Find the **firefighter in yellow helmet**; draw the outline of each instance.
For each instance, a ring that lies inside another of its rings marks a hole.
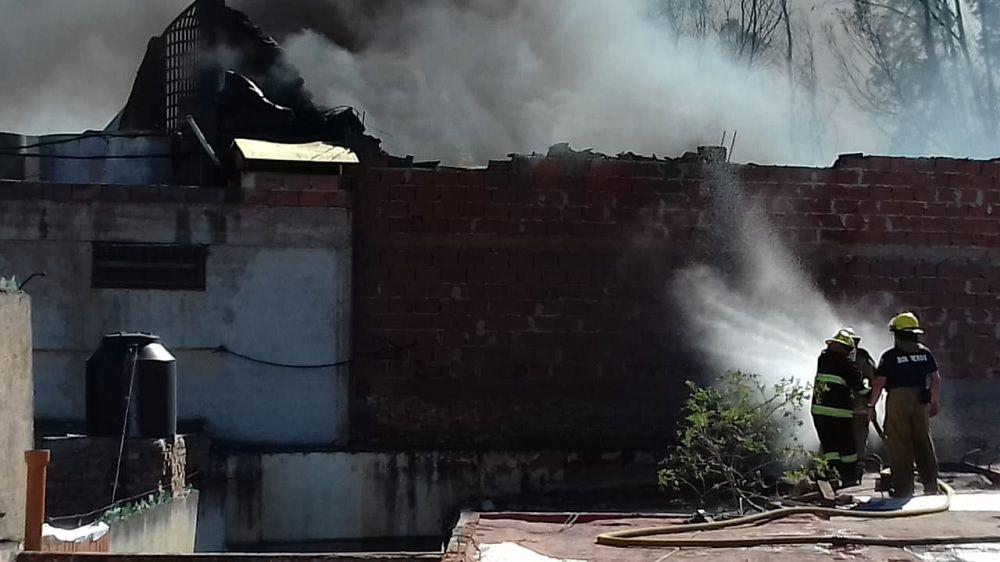
[[[863,388],[855,394],[854,405],[854,416],[853,420],[855,441],[858,453],[862,455],[866,450],[870,423],[867,405],[869,401],[869,395],[875,379],[876,364],[870,353],[860,346],[861,338],[851,326],[843,329],[849,333],[855,345],[854,361],[861,374]]]
[[[887,445],[889,449],[893,488],[892,495],[896,497],[908,497],[914,494],[913,466],[916,464],[925,495],[937,493],[938,464],[930,434],[929,419],[937,414],[940,408],[941,379],[934,356],[928,348],[919,342],[919,335],[923,333],[916,316],[910,312],[904,312],[891,319],[889,327],[895,338],[894,347],[883,353],[877,368],[877,376],[869,398],[869,419],[874,417],[874,409],[884,387],[888,392],[885,423]]]
[[[844,486],[852,485],[859,480],[857,447],[854,434],[854,403],[856,394],[862,390],[861,373],[854,361],[855,342],[850,332],[841,330],[826,342],[827,347],[820,354],[817,364],[817,373],[814,381],[811,412],[820,443],[823,457],[831,467],[836,469]]]

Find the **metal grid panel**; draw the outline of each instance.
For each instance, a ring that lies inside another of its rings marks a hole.
[[[166,110],[165,120],[169,131],[177,131],[183,120],[182,105],[196,95],[200,30],[198,14],[198,3],[196,2],[177,17],[163,34],[166,46],[165,62],[166,66]]]

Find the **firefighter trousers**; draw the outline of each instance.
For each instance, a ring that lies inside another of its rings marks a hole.
[[[885,424],[886,438],[889,451],[894,495],[905,496],[912,495],[914,491],[914,481],[913,468],[915,463],[926,494],[937,490],[938,464],[930,434],[928,405],[920,402],[920,388],[894,388],[888,390]]]
[[[856,445],[852,411],[846,409],[847,415],[842,417],[813,414],[813,420],[820,442],[823,458],[839,473],[841,481],[847,484],[857,481],[859,477],[858,468],[858,455]]]

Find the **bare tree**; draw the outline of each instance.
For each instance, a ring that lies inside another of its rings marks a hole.
[[[676,37],[688,37],[700,40],[709,39],[717,40],[727,47],[735,59],[749,66],[757,65],[763,60],[771,62],[771,52],[775,46],[775,35],[783,21],[783,14],[787,12],[787,0],[659,0],[660,11]]]
[[[838,33],[828,34],[849,92],[858,105],[872,114],[896,142],[897,148],[913,152],[985,155],[995,148],[997,139],[998,103],[995,84],[994,49],[990,48],[991,38],[996,29],[990,18],[996,0],[978,0],[969,14],[970,2],[961,0],[853,0],[848,8],[841,11]],[[979,17],[970,27],[970,17]]]

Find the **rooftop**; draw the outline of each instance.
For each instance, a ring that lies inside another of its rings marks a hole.
[[[596,535],[613,531],[684,523],[686,518],[675,514],[565,513],[487,512],[465,514],[455,529],[450,550],[453,561],[478,559],[473,554],[479,552],[481,562],[516,560],[543,562],[556,561],[658,561],[700,560],[711,556],[715,562],[741,561],[814,561],[836,559],[913,561],[1000,560],[1000,543],[956,544],[970,538],[988,536],[1000,538],[1000,491],[991,490],[989,481],[978,475],[950,473],[943,478],[957,490],[949,511],[930,515],[879,520],[848,517],[822,518],[810,515],[794,516],[760,525],[698,533],[698,537],[741,538],[780,535],[836,535],[846,537],[905,538],[952,537],[962,540],[942,545],[904,547],[820,544],[767,546],[748,548],[619,548],[595,544]],[[906,502],[884,498],[874,490],[874,478],[871,474],[860,487],[848,490],[859,502],[869,501],[872,509],[917,509],[943,502],[944,496],[916,497]]]

